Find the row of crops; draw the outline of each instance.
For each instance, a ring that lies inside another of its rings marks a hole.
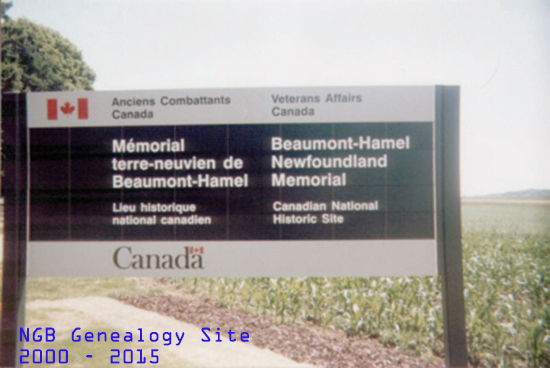
[[[245,310],[253,314],[267,315],[282,323],[309,323],[329,329],[345,331],[348,335],[379,339],[386,346],[397,346],[404,351],[426,357],[442,356],[444,349],[440,286],[438,277],[414,277],[408,278],[261,278],[237,279],[225,278],[203,279],[178,279],[173,281],[181,285],[185,291],[216,301],[219,305]],[[475,216],[480,210],[469,208],[465,213],[463,242],[465,295],[469,360],[475,366],[522,366],[537,367],[550,366],[550,233],[546,233],[545,221],[550,219],[550,206],[539,206],[536,220],[524,215],[525,208],[518,208],[515,215],[521,217],[530,230],[516,229],[512,232],[509,226],[476,228]],[[531,230],[540,220],[540,231]],[[498,220],[499,213],[495,212],[494,216]]]

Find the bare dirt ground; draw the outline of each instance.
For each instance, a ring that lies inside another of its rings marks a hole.
[[[442,359],[435,359],[428,361],[400,353],[397,349],[384,347],[374,340],[351,338],[342,333],[322,330],[313,326],[280,324],[274,322],[269,319],[255,316],[243,312],[220,307],[210,302],[196,298],[192,296],[175,295],[168,290],[160,295],[153,295],[122,297],[119,300],[137,307],[141,308],[198,326],[210,327],[213,331],[218,327],[226,332],[230,327],[233,331],[246,331],[250,333],[252,343],[260,348],[264,348],[285,356],[295,361],[312,364],[319,367],[341,368],[362,367],[401,367],[405,368],[426,367],[444,367]],[[157,281],[158,285],[163,284]]]

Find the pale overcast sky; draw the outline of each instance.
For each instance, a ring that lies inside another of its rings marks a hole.
[[[85,60],[97,74],[95,90],[107,90],[295,86],[402,85],[452,84],[461,86],[461,166],[463,195],[494,193],[531,188],[550,188],[550,1],[412,1],[302,1],[114,0],[14,0],[9,15],[14,18],[23,17],[54,29],[73,42],[82,51]]]

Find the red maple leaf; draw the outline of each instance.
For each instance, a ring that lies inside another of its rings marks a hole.
[[[67,101],[64,105],[62,105],[60,109],[63,113],[63,114],[68,115],[73,113],[75,109],[76,108]]]

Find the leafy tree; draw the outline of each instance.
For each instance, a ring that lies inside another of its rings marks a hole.
[[[11,0],[1,1],[2,13],[2,21],[11,19],[6,14],[8,10],[12,7],[12,4]]]
[[[2,38],[2,91],[22,92],[31,91],[91,90],[96,74],[83,62],[81,54],[75,46],[57,32],[24,19],[10,19],[6,17],[3,9]]]

